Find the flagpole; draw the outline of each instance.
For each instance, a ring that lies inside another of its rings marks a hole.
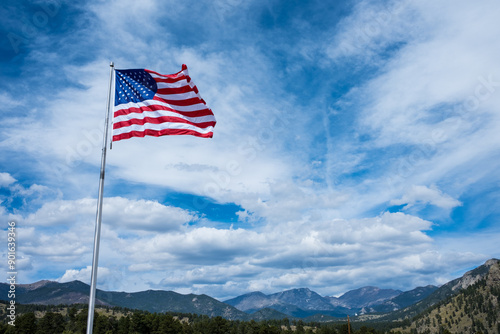
[[[87,334],[92,334],[93,329],[94,311],[95,307],[96,287],[98,264],[100,237],[102,214],[104,178],[105,176],[106,152],[108,133],[109,119],[110,113],[114,63],[110,62],[110,75],[107,106],[104,130],[101,163],[97,208],[94,240],[93,259],[92,264],[91,283],[89,299],[89,303],[87,327]]]

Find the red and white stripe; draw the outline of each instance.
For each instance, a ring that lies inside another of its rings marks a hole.
[[[176,74],[164,75],[145,69],[156,81],[158,89],[153,99],[147,100],[137,103],[131,103],[121,104],[114,107],[113,132],[113,142],[134,137],[173,135],[190,135],[209,138],[213,137],[213,129],[216,123],[214,115],[200,96],[197,88],[189,76],[187,66],[183,65],[181,71]]]

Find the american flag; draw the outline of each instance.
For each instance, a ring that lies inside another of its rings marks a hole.
[[[169,75],[163,75],[147,69],[137,69],[115,70],[115,102],[113,124],[113,142],[134,137],[173,135],[191,135],[201,137],[211,138],[216,121],[213,113],[200,96],[196,87],[189,76],[187,65],[182,65],[182,70],[177,73]]]

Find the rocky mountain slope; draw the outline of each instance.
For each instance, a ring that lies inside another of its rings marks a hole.
[[[323,297],[313,291],[305,288],[289,290],[274,294],[266,295],[261,292],[253,292],[225,301],[225,303],[229,304],[240,310],[248,313],[252,313],[263,308],[269,308],[277,310],[282,313],[296,317],[306,317],[318,314],[340,317],[352,316],[358,313],[380,312],[397,310],[419,301],[426,297],[438,287],[428,286],[430,287],[419,288],[403,293],[402,291],[389,289],[381,289],[374,287],[365,287],[350,291],[339,297]]]
[[[238,309],[247,313],[253,313],[264,308],[270,308],[293,317],[305,317],[319,313],[326,314],[332,316],[344,317],[348,314],[349,309],[342,307],[332,305],[327,298],[321,296],[315,292],[305,288],[293,289],[273,294],[266,295],[261,292],[252,292],[226,301],[224,302]]]
[[[399,290],[387,289],[380,289],[376,287],[369,286],[350,291],[337,298],[338,297],[328,297],[331,304],[341,306],[348,308],[363,308],[382,303],[400,295],[403,292]]]
[[[498,259],[491,259],[484,264],[472,270],[467,272],[461,277],[453,280],[441,286],[428,296],[420,301],[413,304],[405,308],[380,316],[380,320],[388,320],[393,321],[397,320],[410,319],[417,316],[423,312],[448,299],[451,298],[474,284],[486,278],[492,267],[498,266]]]
[[[316,314],[321,314],[336,317],[345,317],[348,315],[363,314],[373,312],[389,312],[400,309],[417,302],[425,298],[434,291],[437,287],[432,286],[417,288],[413,290],[405,292],[389,289],[381,289],[369,286],[347,292],[339,297],[323,297],[313,291],[306,289],[294,289],[268,295],[266,295],[261,292],[253,292],[231,299],[224,302],[235,307],[239,310],[248,313],[252,313],[263,308],[270,308],[293,317],[309,317]]]
[[[452,281],[441,288],[444,289],[438,293],[440,297],[452,293],[452,295],[436,303],[417,315],[408,325],[396,330],[405,333],[500,333],[500,260],[493,259],[487,262],[482,266],[465,274],[462,278]],[[439,297],[431,298],[434,302]]]
[[[425,287],[418,287],[412,290],[404,292],[392,298],[381,303],[376,305],[372,304],[370,307],[366,307],[362,310],[362,314],[375,312],[380,313],[387,313],[398,310],[403,309],[420,301],[426,298],[439,288],[433,285],[429,285]]]

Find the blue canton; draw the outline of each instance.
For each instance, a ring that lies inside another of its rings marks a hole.
[[[157,91],[157,84],[153,77],[148,73],[142,69],[133,69],[129,70],[116,70],[115,91],[115,106],[124,103],[139,102],[153,98]]]

